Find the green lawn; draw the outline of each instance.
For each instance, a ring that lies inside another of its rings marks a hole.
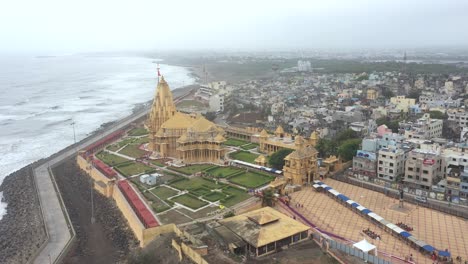
[[[96,153],[96,157],[105,163],[111,166],[113,166],[123,162],[129,161],[129,160],[116,155],[102,151],[97,154]]]
[[[246,150],[250,150],[255,148],[259,146],[259,145],[255,143],[251,143],[246,145],[241,146],[242,149]]]
[[[223,205],[229,207],[241,202],[251,197],[246,191],[230,186],[229,186],[223,189],[223,191],[224,193],[232,195],[231,197],[224,202],[221,202]]]
[[[149,162],[157,166],[161,167],[165,167],[166,165],[162,162],[158,160],[149,160]]]
[[[140,136],[148,134],[148,132],[145,128],[141,127],[137,127],[139,128],[135,128],[129,131],[128,134],[130,136]]]
[[[149,138],[147,136],[145,137],[135,138],[132,142],[132,144],[137,144],[139,145],[144,144],[149,142]]]
[[[169,169],[179,172],[184,174],[189,175],[206,170],[207,169],[216,166],[209,164],[198,164],[194,165],[191,165],[183,167],[169,167]]]
[[[127,138],[123,140],[115,143],[107,147],[107,149],[114,152],[126,145],[133,141],[135,139],[129,138]]]
[[[122,174],[127,177],[130,176],[137,174],[143,173],[147,171],[153,170],[154,169],[143,164],[135,162],[130,162],[132,163],[127,163],[116,166],[116,169]]]
[[[199,200],[199,199],[189,194],[183,194],[185,195],[178,196],[171,199],[171,201],[176,202],[180,204],[184,205],[193,209],[197,209],[208,204],[207,202]]]
[[[205,187],[212,189],[219,189],[225,186],[225,184],[220,183],[218,184],[200,177],[196,177],[192,179],[185,179],[170,184],[171,186],[180,190],[194,190],[198,188]]]
[[[245,151],[239,151],[229,154],[230,158],[247,162],[252,163],[254,163],[254,160],[260,155],[255,154]]]
[[[220,192],[210,192],[210,193],[205,195],[204,197],[203,195],[203,198],[209,201],[214,202],[222,199],[226,197],[226,195]]]
[[[249,143],[249,142],[241,140],[230,138],[226,140],[223,144],[230,146],[239,146],[244,145]]]
[[[152,208],[155,213],[158,213],[163,212],[171,208],[172,207],[168,206],[162,202],[160,201],[156,201],[158,202],[153,202],[151,205]]]
[[[239,175],[234,176],[228,179],[231,182],[247,188],[256,188],[266,184],[272,181],[276,177],[250,171]]]
[[[147,153],[139,148],[139,145],[134,144],[130,144],[128,145],[120,151],[118,152],[121,154],[135,158],[137,158],[141,157]]]
[[[156,188],[151,190],[151,192],[159,197],[160,199],[165,200],[170,197],[174,196],[178,194],[178,192],[172,189],[162,186]]]
[[[241,172],[245,171],[245,170],[234,167],[218,167],[211,169],[207,170],[207,173],[222,178],[224,178],[230,175]]]

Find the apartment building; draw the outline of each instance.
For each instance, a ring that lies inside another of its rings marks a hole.
[[[441,178],[442,172],[441,168],[442,166],[442,161],[439,153],[434,151],[418,149],[414,149],[408,153],[408,155],[405,166],[405,176],[404,181],[407,186],[413,188],[429,190],[431,189],[432,185],[436,184],[437,179]]]

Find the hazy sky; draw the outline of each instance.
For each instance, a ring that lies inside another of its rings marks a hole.
[[[153,49],[253,49],[257,50],[274,49],[335,48],[400,48],[446,46],[468,46],[468,1],[464,0],[326,0],[279,0],[187,0],[149,0],[145,1],[93,0],[70,1],[64,0],[4,0],[0,5],[0,52],[64,52]]]

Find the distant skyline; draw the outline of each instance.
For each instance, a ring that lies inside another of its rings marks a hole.
[[[0,53],[36,53],[47,54],[101,51],[142,50],[207,50],[211,49],[258,50],[339,49],[403,49],[437,47],[459,47],[468,46],[468,34],[464,28],[468,23],[468,1],[402,0],[379,1],[375,0],[287,1],[248,1],[244,0],[230,1],[209,0],[193,1],[170,0],[164,1],[128,1],[90,0],[74,1],[45,0],[41,1],[5,1],[0,7]]]

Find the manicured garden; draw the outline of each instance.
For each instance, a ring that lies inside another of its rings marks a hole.
[[[250,143],[246,145],[242,145],[241,148],[245,150],[250,150],[255,148],[259,146],[258,144],[254,143]]]
[[[231,182],[247,188],[256,188],[264,185],[274,180],[275,177],[257,172],[249,171],[248,172],[230,177],[229,180]]]
[[[150,160],[148,161],[154,165],[161,167],[165,167],[166,166],[163,162],[162,160]]]
[[[226,140],[223,144],[230,146],[235,146],[237,147],[243,145],[250,143],[249,142],[241,140],[230,138]]]
[[[146,129],[142,127],[136,127],[138,128],[134,128],[128,132],[128,135],[131,136],[142,136],[148,134],[148,133],[147,129]]]
[[[121,154],[135,158],[139,158],[143,156],[147,153],[143,150],[139,149],[139,145],[135,144],[130,144],[128,145],[120,151],[118,152]]]
[[[203,198],[209,201],[213,202],[224,199],[227,196],[224,193],[220,192],[210,192],[210,193],[203,196]]]
[[[233,167],[214,167],[216,168],[209,169],[206,171],[207,173],[216,177],[223,178],[227,177],[236,173],[239,173],[245,171],[245,170],[239,168]]]
[[[201,177],[197,177],[192,179],[187,179],[183,178],[170,184],[170,186],[171,186],[180,190],[191,190],[196,189],[201,187],[205,187],[209,189],[219,189],[225,186],[225,184],[220,183],[216,184],[215,182],[205,179]]]
[[[229,207],[241,202],[251,197],[250,196],[246,191],[231,186],[227,186],[227,187],[223,189],[223,193],[230,195],[230,197],[226,200],[221,202],[224,206]]]
[[[204,206],[208,204],[207,202],[200,200],[190,194],[186,194],[182,195],[172,198],[171,201],[181,204],[193,209],[197,209]]]
[[[111,166],[114,166],[124,162],[130,161],[129,160],[119,156],[110,153],[104,152],[106,151],[102,151],[98,153],[97,152],[96,157],[105,163]]]
[[[123,163],[119,165],[114,167],[117,171],[118,171],[123,175],[127,177],[134,175],[139,174],[146,172],[153,171],[154,169],[141,163],[140,163],[129,161],[130,162]]]
[[[178,192],[174,190],[163,186],[160,186],[153,189],[150,191],[161,199],[164,200],[165,200],[170,197],[174,196],[178,194]]]
[[[230,154],[229,153],[230,158],[247,162],[252,163],[254,163],[255,160],[259,155],[245,151],[237,151]]]
[[[191,175],[195,173],[203,171],[213,167],[217,167],[217,166],[209,164],[198,164],[194,165],[191,165],[183,167],[169,167],[169,169],[182,173],[186,175]]]
[[[118,150],[124,146],[130,143],[135,139],[132,138],[127,138],[123,140],[115,143],[111,145],[107,146],[107,149],[114,152]]]

